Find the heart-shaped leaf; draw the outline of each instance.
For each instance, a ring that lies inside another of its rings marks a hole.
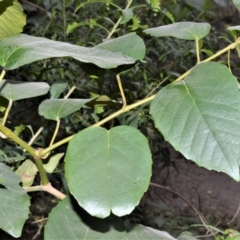
[[[218,63],[212,62],[197,64],[183,81],[173,83],[163,88],[154,99],[150,108],[150,112],[153,117],[156,126],[164,136],[166,140],[170,142],[176,150],[179,150],[187,159],[191,159],[199,165],[211,170],[221,171],[226,173],[239,182],[240,142],[240,96],[236,78],[232,75],[227,67]]]
[[[180,23],[175,23],[154,28],[150,28],[143,31],[146,33],[152,36],[159,37],[169,36],[187,40],[193,40],[200,39],[207,35],[209,32],[211,27],[210,24],[206,23],[185,22],[184,22],[178,22]]]
[[[26,23],[26,17],[23,11],[21,4],[16,0],[4,0],[0,1],[0,40],[11,36],[16,35],[22,32],[23,28]]]
[[[9,100],[14,101],[38,96],[46,94],[50,88],[48,84],[44,82],[23,82],[11,80],[2,80],[0,83],[0,95],[1,95]]]
[[[75,239],[96,240],[104,239],[109,240],[128,240],[126,239],[135,240],[144,240],[148,239],[155,240],[177,240],[171,236],[167,232],[161,231],[140,225],[135,226],[130,232],[116,230],[115,225],[119,226],[120,224],[116,221],[106,221],[93,218],[95,217],[88,216],[88,221],[92,226],[88,226],[85,221],[82,220],[82,215],[78,215],[76,208],[72,206],[71,202],[68,197],[67,197],[56,206],[49,215],[47,223],[44,230],[44,240],[58,240]],[[100,230],[98,232],[96,228]]]
[[[92,215],[103,218],[109,216],[111,211],[118,216],[122,216],[130,213],[139,202],[143,194],[147,189],[149,184],[151,173],[151,154],[147,140],[137,129],[127,126],[121,126],[110,129],[109,131],[101,127],[87,128],[75,135],[69,144],[65,158],[65,164],[66,176],[70,191],[74,196],[82,207]]]
[[[30,198],[19,185],[20,181],[20,177],[13,172],[10,168],[1,163],[0,164],[0,187],[1,185],[0,192],[0,228],[2,229],[14,237],[20,237],[21,235],[22,229],[25,222],[28,218],[30,202]]]
[[[45,118],[50,120],[54,120],[56,121],[60,119],[68,116],[74,112],[78,110],[87,102],[91,100],[92,99],[46,99],[48,100],[44,100],[39,106],[39,114]]]
[[[108,69],[112,68],[116,68],[118,66],[126,64],[131,64],[135,63],[136,59],[130,57],[119,52],[110,51],[102,49],[104,47],[96,47],[92,48],[82,47],[75,45],[67,43],[55,41],[40,37],[35,37],[23,34],[18,35],[4,39],[0,42],[0,64],[4,69],[9,70],[17,68],[26,64],[32,63],[32,62],[49,58],[58,57],[71,57],[85,63],[93,63],[99,67]]]

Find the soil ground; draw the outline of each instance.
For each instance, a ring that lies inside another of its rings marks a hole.
[[[170,158],[175,164],[176,168],[172,166],[168,168],[161,168],[161,162],[155,164],[152,182],[168,187],[182,196],[194,206],[198,211],[202,213],[207,220],[209,224],[214,225],[218,224],[219,227],[224,229],[231,228],[240,231],[240,213],[235,217],[231,224],[227,224],[235,215],[238,211],[240,200],[240,184],[236,182],[226,174],[214,171],[210,171],[193,163],[192,161],[186,160],[179,154],[172,149],[170,150]],[[184,221],[192,224],[192,215],[198,218],[189,204],[176,194],[174,194],[165,189],[155,188],[157,187],[151,187],[150,194],[145,199],[149,207],[149,202],[151,203],[159,201],[164,203],[164,207],[167,208],[180,216],[185,216],[190,221]],[[162,221],[160,221],[160,226],[161,228]],[[161,169],[159,173],[157,169]],[[159,218],[155,219],[156,222]],[[174,217],[176,221],[176,216],[174,216]]]

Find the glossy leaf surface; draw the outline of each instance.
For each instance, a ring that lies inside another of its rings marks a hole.
[[[24,191],[19,184],[21,180],[19,176],[18,176],[8,167],[4,164],[0,163],[0,187],[1,185],[0,192],[0,228],[8,233],[14,237],[20,237],[21,235],[22,229],[25,222],[28,218],[30,202],[30,198]]]
[[[111,211],[118,216],[122,216],[130,213],[139,202],[143,194],[147,189],[149,184],[151,173],[151,154],[147,140],[137,129],[127,126],[113,127],[110,131],[100,127],[87,128],[75,135],[69,144],[65,159],[65,164],[66,176],[70,191],[85,210],[92,215],[102,218],[108,217]]]
[[[231,176],[235,181],[240,181],[239,174],[240,150],[239,146],[240,142],[240,97],[236,78],[232,75],[227,67],[218,63],[212,62],[197,64],[185,79],[179,82],[175,82],[165,87],[157,94],[150,107],[150,112],[153,117],[156,126],[164,136],[166,140],[170,142],[176,150],[179,150],[187,158],[208,169],[224,172]]]

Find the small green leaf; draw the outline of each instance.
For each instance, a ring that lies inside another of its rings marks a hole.
[[[14,135],[15,133],[18,137],[20,133],[24,130],[25,130],[26,126],[22,124],[20,124],[20,125],[15,127],[14,130]]]
[[[23,82],[11,80],[2,80],[0,83],[0,95],[8,99],[8,100],[15,101],[19,100],[38,96],[46,94],[50,88],[48,84],[44,82]]]
[[[21,178],[13,172],[10,168],[1,163],[0,164],[0,184],[6,188],[0,188],[0,228],[16,238],[21,236],[22,229],[25,222],[28,218],[29,213],[30,199],[27,193],[21,188],[19,184]]]
[[[38,170],[35,163],[34,164],[31,160],[27,159],[19,166],[15,173],[21,177],[22,185],[24,187],[28,187],[32,186],[33,183],[36,175],[38,171]]]
[[[74,112],[78,110],[87,102],[91,100],[92,99],[46,99],[48,100],[44,100],[39,106],[39,115],[44,116],[44,118],[51,120],[55,120],[56,121],[60,119],[68,116]]]
[[[240,12],[240,0],[233,0],[233,3]]]
[[[64,153],[60,153],[56,154],[50,158],[51,159],[47,162],[49,163],[44,163],[43,165],[45,170],[47,170],[45,171],[49,173],[53,173],[53,172],[57,166],[62,157],[63,157]]]
[[[137,225],[129,232],[125,232],[120,221],[112,219],[102,220],[89,216],[85,214],[78,214],[78,208],[76,212],[76,207],[74,207],[68,197],[63,200],[53,209],[49,215],[47,223],[44,230],[44,240],[64,240],[68,239],[101,240],[105,239],[108,240],[147,240],[178,240],[171,236],[166,232],[147,227],[141,225]],[[87,217],[87,221],[82,220],[83,216]],[[119,227],[123,231],[118,231]],[[100,231],[95,230],[100,228]]]
[[[126,64],[131,64],[135,63],[136,59],[132,58],[127,55],[124,55],[120,52],[102,49],[101,47],[97,48],[97,47],[92,48],[82,47],[75,45],[67,43],[55,41],[40,37],[35,37],[23,34],[3,39],[0,43],[0,66],[4,67],[5,70],[9,70],[17,68],[26,64],[45,59],[57,57],[71,57],[85,63],[93,63],[99,67],[108,69],[112,68],[116,68],[118,66]]]
[[[124,24],[131,20],[133,16],[133,12],[131,8],[126,9],[122,10],[122,17],[121,24]]]
[[[214,170],[224,172],[239,182],[240,144],[240,97],[237,80],[230,72],[226,66],[213,62],[199,63],[193,68],[188,76],[182,81],[170,84],[160,90],[151,104],[150,113],[154,119],[155,125],[161,132],[166,140],[170,142],[176,150],[179,150],[185,157],[210,170]]]
[[[21,5],[18,1],[14,0],[3,0],[1,1],[0,2],[0,40],[1,40],[8,37],[16,35],[22,32],[23,28],[26,23],[26,16],[23,12],[22,6]]]
[[[206,23],[185,22],[184,22],[178,22],[180,23],[175,23],[159,27],[146,29],[144,32],[152,36],[159,37],[170,36],[182,39],[189,40],[201,39],[209,33],[211,27],[210,24]]]
[[[143,194],[147,189],[149,184],[151,173],[151,154],[147,140],[143,134],[138,130],[132,127],[126,126],[113,127],[110,131],[100,127],[87,128],[76,134],[70,142],[67,151],[65,158],[65,166],[66,176],[70,191],[82,207],[92,215],[102,218],[108,217],[111,211],[118,216],[122,216],[130,213],[139,202]]]
[[[50,89],[51,99],[55,99],[59,97],[63,91],[67,88],[68,84],[67,82],[59,81],[54,83],[53,83]]]

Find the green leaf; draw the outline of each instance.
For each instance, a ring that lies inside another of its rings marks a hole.
[[[38,96],[46,94],[50,88],[48,84],[44,82],[23,82],[11,80],[2,80],[0,83],[0,95],[8,99],[8,100],[15,101],[19,100]]]
[[[67,82],[60,81],[58,82],[53,83],[50,89],[51,99],[55,99],[59,97],[63,91],[67,88],[68,84]]]
[[[24,187],[28,187],[32,186],[33,183],[36,175],[38,171],[38,170],[35,163],[34,164],[31,160],[27,159],[19,166],[15,173],[21,177],[22,186]]]
[[[74,208],[68,197],[58,203],[58,204],[52,211],[49,215],[47,223],[44,230],[44,240],[60,240],[73,239],[98,240],[102,239],[113,240],[144,240],[148,239],[155,240],[177,240],[165,232],[156,230],[151,228],[138,225],[133,229],[129,232],[115,230],[121,228],[119,221],[108,221],[97,219],[91,216],[87,216],[87,221],[82,220],[83,214],[78,214],[75,206]]]
[[[0,1],[0,40],[21,33],[23,29],[23,27],[26,23],[26,17],[24,13],[20,3],[18,1],[14,0],[2,0],[4,1]]]
[[[136,60],[142,60],[145,56],[146,48],[142,38],[141,38],[137,35],[134,33],[130,33],[115,39],[111,39],[104,42],[93,48],[102,49],[116,53],[121,53],[126,56],[127,56]]]
[[[149,184],[151,173],[151,154],[147,140],[137,129],[127,126],[121,126],[110,129],[109,131],[101,127],[87,128],[75,135],[69,144],[65,158],[65,164],[66,176],[70,191],[74,196],[82,207],[92,215],[102,218],[109,216],[111,211],[118,216],[122,216],[130,213],[139,202],[143,194],[147,189]]]
[[[152,36],[159,37],[169,36],[187,40],[191,40],[200,39],[207,35],[209,32],[211,27],[210,24],[206,23],[185,22],[178,22],[180,23],[175,23],[159,27],[146,29],[144,32]]]
[[[125,64],[132,64],[137,60],[130,57],[119,52],[108,51],[96,47],[92,48],[82,47],[75,45],[67,43],[55,41],[40,37],[35,37],[23,34],[18,35],[4,39],[0,42],[0,64],[4,69],[9,70],[14,69],[27,64],[40,60],[57,57],[71,57],[82,62],[88,63],[92,63],[102,68],[110,69]]]
[[[225,172],[237,181],[239,181],[240,143],[240,97],[236,78],[232,75],[227,67],[218,63],[211,62],[201,63],[195,66],[187,77],[182,81],[172,83],[160,90],[151,104],[150,111],[156,126],[162,133],[165,139],[171,143],[175,149],[180,151],[185,157],[210,170]]]
[[[240,12],[240,0],[233,0],[233,3]]]
[[[204,12],[205,8],[207,0],[200,0],[202,1],[196,0],[184,0],[185,3],[195,9],[202,12],[203,10]]]
[[[235,26],[227,27],[228,30],[232,31],[237,30],[235,31],[240,31],[240,26],[238,25],[239,26]]]
[[[4,187],[0,189],[0,228],[8,233],[14,237],[20,237],[23,226],[25,222],[28,218],[30,202],[30,198],[20,186],[19,183],[21,178],[15,174],[10,168],[1,163],[0,164],[0,185]]]
[[[39,115],[44,116],[44,118],[51,120],[55,120],[56,121],[60,119],[68,116],[74,112],[78,110],[87,102],[91,100],[92,99],[46,99],[48,100],[44,100],[39,106]]]
[[[131,8],[127,8],[129,9],[123,9],[122,12],[122,17],[121,24],[124,24],[131,20],[133,16],[133,12]]]
[[[62,157],[63,157],[64,153],[60,153],[56,154],[50,158],[51,159],[47,162],[49,163],[44,163],[43,165],[45,170],[47,170],[45,171],[49,173],[53,173],[53,172],[57,166]]]

